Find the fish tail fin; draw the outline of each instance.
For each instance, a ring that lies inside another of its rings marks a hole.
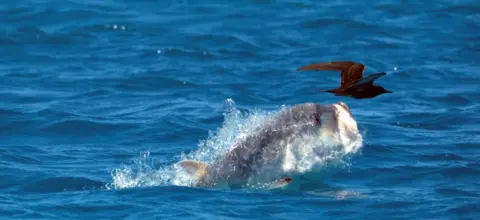
[[[179,162],[179,164],[182,168],[184,168],[187,173],[191,176],[195,178],[195,180],[199,180],[200,178],[206,174],[207,170],[207,164],[204,163],[199,161],[187,160],[186,160]]]

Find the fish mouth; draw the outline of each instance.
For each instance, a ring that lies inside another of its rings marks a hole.
[[[352,143],[354,146],[356,142],[361,139],[361,135],[359,135],[359,132],[356,119],[355,118],[348,107],[342,105],[338,105],[335,112],[337,119],[337,133],[340,140],[341,145],[345,148],[344,151],[351,151]]]

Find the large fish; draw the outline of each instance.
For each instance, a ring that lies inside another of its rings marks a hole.
[[[185,160],[178,163],[193,178],[197,187],[207,187],[226,186],[232,188],[262,183],[273,188],[284,186],[292,180],[291,175],[300,170],[305,157],[316,158],[326,157],[329,151],[336,151],[346,153],[356,151],[362,145],[362,136],[359,134],[356,121],[346,104],[339,102],[334,104],[324,105],[313,103],[298,104],[280,111],[278,115],[260,125],[257,130],[250,135],[236,142],[228,152],[209,164],[198,161]]]

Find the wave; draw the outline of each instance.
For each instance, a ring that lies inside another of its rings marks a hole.
[[[54,122],[48,125],[41,130],[48,132],[67,134],[65,133],[78,134],[84,134],[82,135],[93,134],[98,135],[101,133],[109,133],[113,132],[120,131],[131,128],[135,128],[135,125],[128,123],[106,122],[96,121],[84,119],[70,119],[64,120]]]
[[[105,183],[87,178],[81,177],[56,177],[52,178],[48,178],[37,181],[27,185],[24,187],[26,192],[47,193],[53,192],[76,191],[91,190],[98,189],[102,189],[105,187]]]

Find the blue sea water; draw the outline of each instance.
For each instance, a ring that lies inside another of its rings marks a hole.
[[[5,219],[480,219],[480,213],[480,2],[475,0],[376,1],[240,0],[236,1],[190,0],[161,1],[105,0],[31,0],[9,1],[0,2],[0,47],[3,55],[0,61],[0,218]],[[191,187],[185,180],[172,177],[174,164],[184,157],[194,155],[203,149],[200,159],[209,160],[239,137],[239,129],[248,130],[283,107],[306,102],[329,104],[342,101],[350,107],[363,135],[363,146],[359,151],[345,158],[338,158],[342,163],[324,167],[315,174],[318,180],[298,188],[271,190],[243,189],[234,190]],[[394,92],[371,99],[358,100],[316,91],[330,89],[339,85],[339,72],[296,71],[302,65],[333,60],[352,60],[364,63],[368,74],[384,71],[389,74],[375,82]]]

